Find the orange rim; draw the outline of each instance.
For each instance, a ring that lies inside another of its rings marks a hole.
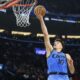
[[[17,4],[19,3],[12,5],[14,6],[18,6],[29,7],[33,5],[34,4]],[[37,3],[37,0],[34,0],[36,6]]]
[[[31,4],[15,4],[12,6],[18,6],[29,7],[33,5]]]

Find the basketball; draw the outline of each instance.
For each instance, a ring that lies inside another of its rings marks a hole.
[[[46,10],[44,6],[40,5],[36,6],[34,9],[34,13],[36,16],[40,14],[43,16],[45,16],[46,12]]]

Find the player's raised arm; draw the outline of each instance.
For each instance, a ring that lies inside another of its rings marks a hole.
[[[52,51],[53,48],[50,42],[49,36],[47,28],[43,19],[43,17],[45,13],[45,8],[43,6],[40,6],[36,7],[34,11],[37,17],[40,22],[42,31],[44,35],[44,41],[47,53],[46,57],[47,56],[48,57],[49,56],[51,51]]]

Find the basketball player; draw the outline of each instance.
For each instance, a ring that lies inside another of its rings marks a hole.
[[[48,31],[46,27],[45,23],[43,19],[43,16],[41,15],[42,11],[41,13],[42,10],[41,9],[37,9],[36,11],[36,15],[38,19],[40,22],[42,31],[44,35],[44,42],[46,49],[47,53],[46,56],[47,60],[48,72],[48,80],[69,80],[68,73],[68,67],[71,74],[74,74],[75,70],[72,58],[71,57],[69,54],[64,54],[62,51],[63,47],[63,43],[61,39],[56,39],[55,38],[54,43],[55,44],[51,45],[49,37]]]
[[[3,1],[4,2],[0,1],[0,4],[2,4],[0,7],[0,9],[5,9],[10,7],[14,5],[20,1],[22,0],[5,0]]]

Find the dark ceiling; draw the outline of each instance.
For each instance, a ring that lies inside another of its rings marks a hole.
[[[80,0],[43,0],[42,4],[43,3],[44,3],[50,12],[62,13],[69,14],[80,14]]]
[[[49,11],[52,13],[58,13],[71,14],[80,14],[80,0],[38,0],[38,4],[40,4],[44,5],[47,9]]]

